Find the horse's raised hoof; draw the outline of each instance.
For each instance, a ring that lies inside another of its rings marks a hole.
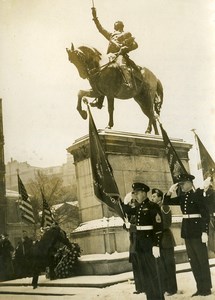
[[[108,126],[105,127],[105,129],[111,129],[112,127],[108,125]]]
[[[104,106],[98,101],[94,101],[90,103],[90,106],[93,107],[98,107],[96,108],[100,109]]]
[[[33,285],[33,289],[36,289],[38,286],[37,285]]]
[[[84,110],[80,111],[81,118],[82,117],[85,121],[87,118],[87,112]]]
[[[145,134],[151,134],[151,132],[147,130],[146,129]]]

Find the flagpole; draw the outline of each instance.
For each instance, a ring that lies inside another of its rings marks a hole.
[[[19,198],[22,196],[19,194],[18,205],[18,213],[20,222],[21,232],[23,231],[23,224],[22,213],[20,207],[20,199],[21,201],[23,200]],[[19,169],[16,169],[17,173],[17,178],[19,175]]]
[[[107,252],[107,248],[106,233],[104,229],[103,231],[103,235],[104,245],[104,250],[106,254]],[[88,114],[92,114],[91,113],[88,100],[86,99],[88,98],[83,98],[83,103],[87,105]],[[104,214],[104,203],[101,203],[102,213],[103,218],[105,217]],[[108,236],[109,234],[109,225],[108,223],[107,230]]]

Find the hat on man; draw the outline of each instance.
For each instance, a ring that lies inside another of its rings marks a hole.
[[[143,191],[147,193],[150,189],[146,184],[138,182],[136,182],[132,184],[132,187],[134,191]]]
[[[163,197],[163,192],[160,190],[156,188],[153,188],[152,190],[152,194],[156,193],[158,197]]]
[[[188,181],[192,182],[195,178],[196,177],[190,174],[181,174],[177,177],[177,181],[178,183]]]

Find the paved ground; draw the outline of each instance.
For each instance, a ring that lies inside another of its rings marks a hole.
[[[91,276],[79,276],[63,279],[59,279],[51,281],[44,276],[40,276],[39,281],[39,287],[36,289],[32,289],[31,284],[31,278],[19,279],[0,283],[0,300],[27,300],[31,299],[34,300],[46,298],[44,299],[48,300],[96,300],[139,300],[137,299],[146,300],[145,294],[135,295],[133,294],[134,290],[133,276],[132,272],[123,273],[115,275]],[[196,291],[195,283],[192,272],[189,271],[189,264],[179,264],[177,267],[177,275],[178,289],[184,293],[165,298],[171,300],[182,300],[191,299],[191,294]],[[210,261],[213,284],[215,287],[215,260],[210,260]],[[213,294],[210,296],[192,298],[193,300],[198,299],[210,300],[215,299],[215,289],[212,289]]]

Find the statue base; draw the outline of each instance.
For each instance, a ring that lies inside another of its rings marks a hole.
[[[76,173],[80,219],[82,223],[79,226],[71,235],[71,240],[78,243],[83,251],[81,255],[102,255],[128,252],[129,246],[129,233],[122,227],[123,221],[103,203],[99,201],[94,194],[91,165],[89,155],[89,135],[75,141],[73,145],[66,150],[73,155]],[[127,193],[131,191],[131,186],[134,181],[144,182],[152,188],[159,188],[165,193],[172,184],[172,180],[166,156],[164,144],[161,136],[147,135],[143,135],[132,133],[118,132],[110,130],[99,130],[99,135],[109,161],[112,167],[114,177],[119,189],[120,195],[124,198]],[[81,261],[82,266],[87,266],[82,268],[86,272],[95,272],[92,274],[102,274],[99,272],[105,272],[105,274],[115,274],[116,271],[121,272],[126,272],[131,266],[126,256],[123,264],[120,268],[125,268],[119,270],[120,259],[105,260],[86,262]],[[185,167],[189,172],[188,155],[191,145],[186,143],[180,139],[170,139],[173,145]],[[172,207],[172,214],[177,217],[172,227],[173,233],[175,237],[177,246],[183,245],[183,241],[180,236],[181,215],[180,208],[176,207]],[[149,191],[148,198],[152,197]]]

